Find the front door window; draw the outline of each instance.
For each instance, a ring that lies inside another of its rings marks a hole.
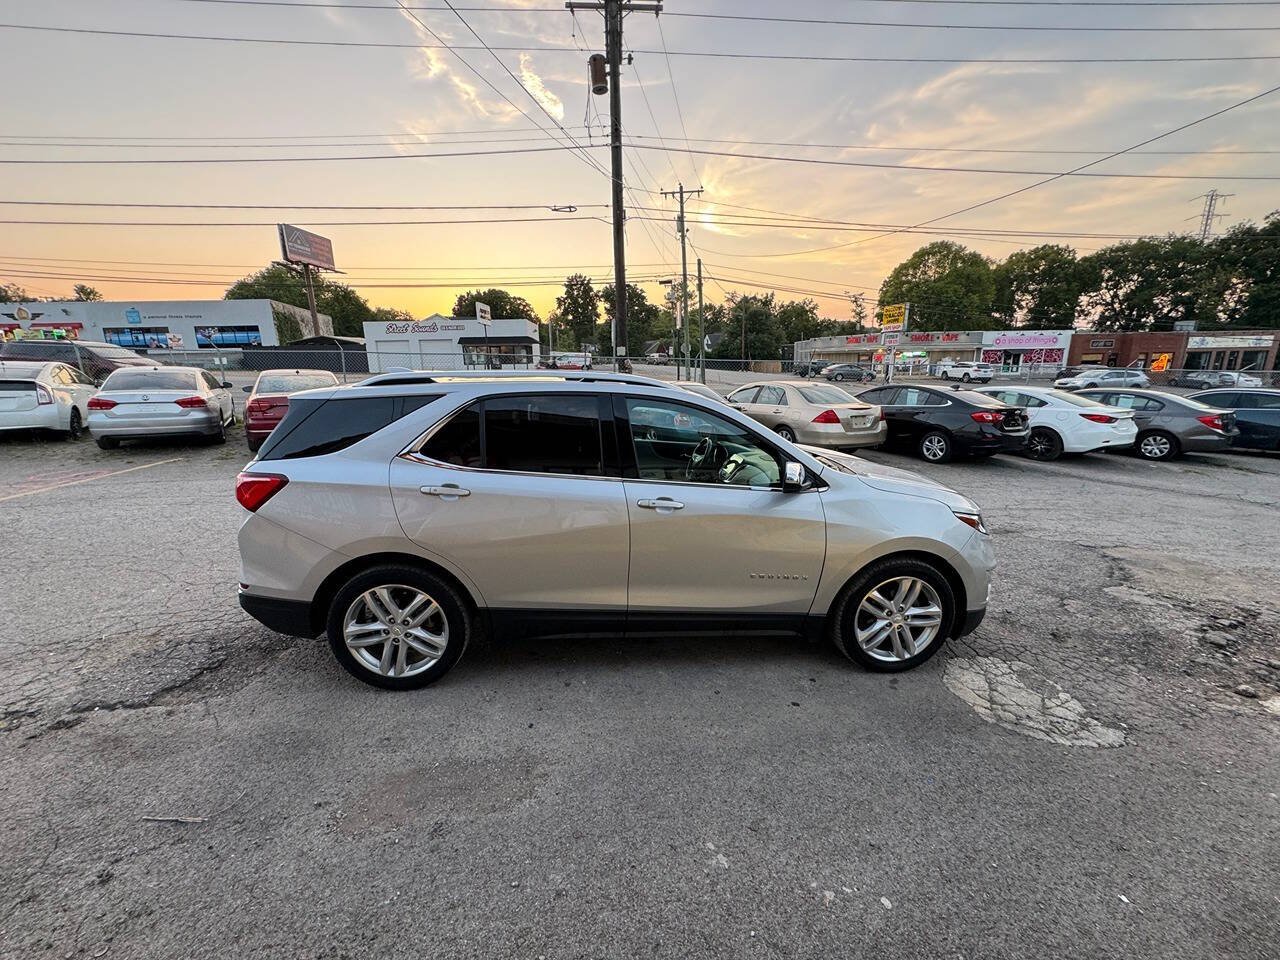
[[[647,398],[627,398],[625,402],[635,456],[637,473],[640,479],[747,486],[777,486],[781,479],[781,466],[776,454],[744,427],[703,410],[671,401]]]

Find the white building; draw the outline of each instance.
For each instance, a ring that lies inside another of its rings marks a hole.
[[[493,319],[487,330],[475,317],[458,317],[435,314],[420,321],[365,322],[364,331],[370,372],[379,372],[395,367],[430,370],[444,370],[483,366],[486,352],[498,365],[524,367],[535,365],[540,358],[538,326],[535,321],[524,319]]]
[[[207,349],[270,346],[313,335],[333,335],[331,318],[319,314],[319,330],[313,328],[309,310],[267,299],[248,300],[158,301],[55,301],[0,304],[0,337],[13,339],[19,329],[76,339],[114,343],[134,350],[161,351],[198,351]]]

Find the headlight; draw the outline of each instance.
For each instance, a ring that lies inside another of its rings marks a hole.
[[[985,535],[989,535],[980,513],[974,513],[953,511],[954,515],[962,522],[976,530],[980,533]]]

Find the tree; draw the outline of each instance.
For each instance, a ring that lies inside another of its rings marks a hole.
[[[1231,273],[1215,254],[1214,246],[1186,236],[1170,236],[1162,238],[1146,238],[1105,248],[1080,260],[1085,280],[1083,306],[1096,329],[1117,331],[1170,329],[1175,321],[1192,321],[1199,327],[1218,325],[1223,304],[1232,280]]]
[[[1007,325],[1043,329],[1069,329],[1073,327],[1086,276],[1071,247],[1046,244],[1011,254],[1005,261],[994,268],[995,287],[994,314]]]
[[[575,274],[566,278],[562,295],[557,297],[556,310],[561,328],[566,334],[566,347],[574,347],[597,342],[599,315],[599,297],[589,278],[581,274]]]
[[[783,338],[781,327],[777,320],[774,293],[764,295],[730,296],[728,314],[723,338],[710,355],[716,358],[754,360],[775,360],[781,357]]]
[[[335,335],[363,337],[363,324],[374,319],[374,313],[365,300],[344,284],[313,274],[313,281],[317,312],[331,316]],[[231,285],[224,294],[224,299],[272,299],[306,309],[308,305],[305,282],[301,275],[285,267],[272,265]],[[305,328],[305,333],[309,335],[312,331]]]
[[[498,288],[461,293],[455,301],[452,314],[458,317],[475,317],[475,305],[477,301],[488,305],[493,319],[527,319],[538,323],[541,319],[527,300]]]
[[[630,357],[642,356],[645,342],[658,337],[659,317],[659,307],[649,302],[644,290],[628,282],[626,289],[627,327],[627,352]],[[599,330],[599,343],[602,353],[612,357],[611,339],[615,307],[613,283],[602,287],[599,293],[599,300],[604,306],[606,321]]]
[[[896,267],[883,281],[879,294],[879,304],[911,303],[909,326],[916,330],[993,329],[996,324],[990,312],[995,292],[995,281],[989,260],[980,254],[951,241],[937,241],[919,249]]]
[[[1216,241],[1214,247],[1220,261],[1229,273],[1220,310],[1220,318],[1226,323],[1246,328],[1280,328],[1280,211],[1270,213],[1261,227],[1251,223],[1238,226]]]
[[[74,284],[72,300],[84,302],[95,302],[103,300],[103,295],[95,288],[85,284]]]
[[[417,318],[409,311],[396,308],[382,307],[378,307],[373,309],[373,320],[377,322],[413,322]]]
[[[15,303],[28,302],[32,299],[26,290],[15,284],[0,284],[0,303]]]

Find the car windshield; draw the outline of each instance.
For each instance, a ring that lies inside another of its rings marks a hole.
[[[186,371],[142,369],[121,369],[110,374],[102,386],[102,391],[125,390],[191,390],[197,386],[197,379],[193,373]]]
[[[258,393],[288,393],[317,388],[336,385],[337,379],[333,374],[325,372],[314,373],[265,374],[260,377],[255,390]]]
[[[1092,399],[1064,391],[1054,391],[1053,396],[1056,400],[1080,407],[1104,407],[1106,405]]]
[[[823,404],[836,403],[841,404],[859,402],[851,395],[838,387],[822,384],[799,386],[795,388],[808,403]]]

